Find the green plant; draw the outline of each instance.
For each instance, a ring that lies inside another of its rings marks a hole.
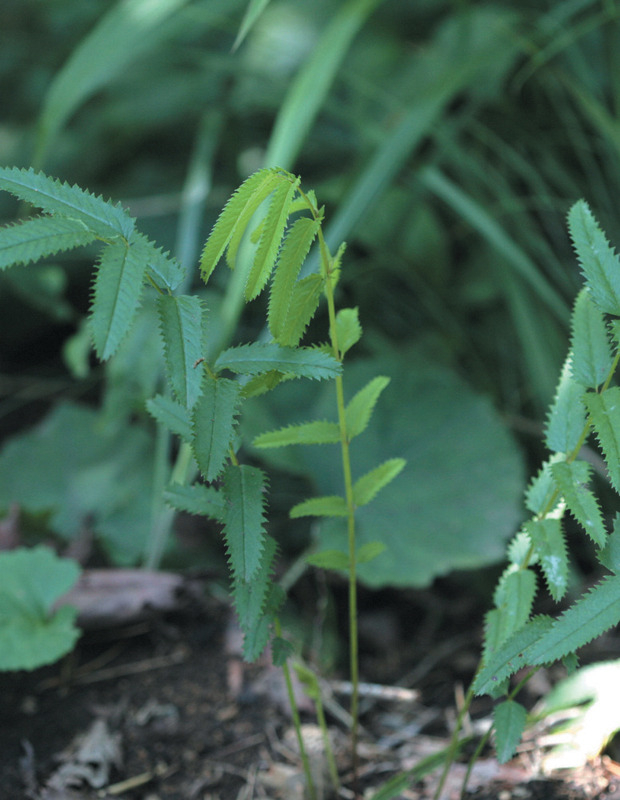
[[[502,701],[495,706],[493,724],[498,759],[503,762],[512,757],[527,722],[527,711],[515,698],[537,667],[561,660],[570,671],[577,665],[577,651],[620,621],[620,519],[617,515],[608,534],[600,504],[591,486],[592,468],[581,449],[589,437],[594,437],[600,446],[611,487],[620,494],[620,387],[612,385],[620,358],[620,258],[614,253],[585,201],[578,201],[568,215],[569,232],[586,282],[578,296],[573,309],[570,348],[547,420],[545,442],[552,453],[526,491],[526,505],[532,515],[508,546],[509,562],[494,592],[494,608],[486,614],[484,649],[480,667],[469,690],[454,737],[456,747],[461,722],[475,694],[487,694]],[[562,520],[567,512],[575,519],[593,544],[598,562],[609,573],[583,596],[573,601],[557,618],[532,612],[540,574],[554,602],[565,599],[569,586],[569,551]],[[509,684],[510,677],[526,667],[528,672],[514,687]]]
[[[180,481],[178,467],[164,496],[177,509],[204,514],[222,524],[232,577],[232,592],[244,639],[244,655],[254,661],[268,644],[281,598],[272,576],[276,545],[265,529],[267,477],[259,467],[239,462],[237,420],[245,400],[274,389],[281,382],[297,378],[335,381],[336,421],[318,420],[264,433],[253,441],[258,449],[298,445],[338,444],[341,451],[343,494],[312,498],[294,506],[290,516],[344,517],[347,524],[347,551],[325,550],[309,559],[316,566],[347,571],[349,588],[350,665],[352,680],[353,754],[357,751],[358,710],[357,565],[373,559],[384,547],[377,541],[357,547],[355,510],[368,504],[403,468],[405,460],[393,457],[354,480],[348,445],[367,428],[377,401],[390,379],[375,376],[346,403],[341,369],[345,355],[363,335],[356,308],[336,310],[334,296],[344,248],[331,255],[322,232],[323,212],[312,193],[302,190],[299,179],[280,169],[264,169],[248,178],[229,200],[207,240],[201,259],[201,274],[206,283],[223,255],[232,269],[250,224],[257,223],[252,233],[257,249],[243,277],[245,301],[254,300],[271,280],[267,318],[272,339],[227,348],[209,360],[204,354],[207,312],[198,297],[173,293],[183,277],[179,266],[135,229],[134,221],[119,207],[30,170],[4,169],[0,171],[0,187],[47,213],[4,229],[0,238],[0,267],[28,263],[63,250],[99,241],[104,244],[95,278],[90,324],[95,350],[101,360],[109,359],[117,350],[133,322],[145,281],[155,288],[170,393],[157,395],[147,403],[152,416],[183,441],[177,464],[185,475],[190,451],[206,484]],[[302,346],[300,342],[324,295],[329,318],[329,345]],[[320,271],[299,279],[301,267],[314,241],[318,242]],[[285,663],[288,644],[279,636],[271,643],[275,662]]]

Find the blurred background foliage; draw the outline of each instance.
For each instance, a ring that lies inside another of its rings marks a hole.
[[[518,525],[524,476],[523,451],[537,463],[542,427],[568,341],[568,318],[581,278],[566,234],[565,213],[579,196],[588,200],[612,242],[620,240],[616,207],[620,137],[620,5],[614,0],[506,0],[490,3],[461,0],[257,0],[89,0],[4,0],[0,8],[0,164],[39,167],[52,175],[122,201],[138,219],[139,227],[192,269],[185,290],[200,288],[195,268],[202,244],[229,193],[254,169],[275,164],[299,173],[325,205],[329,243],[349,242],[340,287],[340,304],[358,306],[366,334],[360,354],[378,367],[389,362],[399,380],[390,409],[415,472],[399,478],[400,493],[377,508],[373,525],[388,517],[390,529],[429,540],[434,514],[425,512],[420,532],[411,534],[417,511],[409,505],[395,521],[390,515],[422,475],[428,480],[419,493],[448,515],[435,523],[449,533],[441,554],[467,537],[467,553],[410,577],[417,586],[452,568],[500,559],[505,542]],[[118,357],[103,368],[92,361],[85,327],[93,254],[84,251],[34,267],[14,269],[0,275],[0,434],[4,439],[38,421],[60,401],[83,401],[98,408],[99,429],[90,418],[82,424],[96,438],[107,424],[116,437],[125,424],[150,425],[143,408],[162,377],[153,308],[146,301],[135,330]],[[215,314],[208,349],[232,337],[248,342],[262,327],[260,301],[240,315],[234,293],[224,289],[228,273],[221,269],[206,297]],[[437,413],[435,441],[449,419],[450,440],[434,450],[415,438],[425,380],[405,377],[415,371],[430,382],[429,396]],[[0,467],[14,476],[16,465],[40,452],[29,438],[22,453],[13,439]],[[284,512],[300,489],[293,477],[273,503]],[[15,501],[42,511],[26,492],[21,498],[13,477],[13,495],[0,491],[0,505]],[[0,196],[0,220],[11,221],[20,211],[7,195]],[[305,418],[300,394],[278,408],[275,425],[294,407]],[[113,544],[107,551],[119,561],[139,561],[140,543],[118,555]],[[451,483],[441,484],[449,466],[460,489],[450,505]],[[324,476],[324,463],[297,470],[308,478]],[[255,418],[272,419],[275,407],[260,406]],[[52,424],[54,442],[68,421]],[[151,485],[166,482],[155,468]],[[273,464],[292,476],[292,464]],[[106,515],[98,505],[81,512]],[[163,448],[149,427],[156,453]],[[165,513],[156,507],[151,525]]]

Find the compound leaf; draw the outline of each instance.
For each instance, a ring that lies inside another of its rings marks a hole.
[[[259,468],[247,465],[238,466],[229,464],[224,473],[223,480],[223,491],[226,502],[226,511],[224,519],[224,534],[232,572],[235,580],[251,582],[259,569],[265,535],[264,526],[266,491],[266,477]]]
[[[587,393],[583,399],[591,416],[591,422],[605,457],[610,481],[615,490],[620,493],[620,387],[613,387],[600,394],[594,393]]]
[[[377,376],[356,393],[346,407],[346,428],[349,441],[363,432],[368,426],[373,410],[380,395],[390,382],[389,378],[381,376]]]
[[[561,461],[551,465],[552,474],[558,488],[563,496],[569,511],[584,528],[586,532],[598,547],[604,547],[607,534],[598,502],[594,494],[587,485],[590,479],[591,467],[587,462],[579,460],[571,462]]]
[[[247,279],[245,290],[245,298],[249,301],[255,298],[262,291],[270,276],[277,259],[290,211],[291,204],[300,182],[298,177],[294,181],[284,180],[278,185],[273,193],[267,213],[264,219],[260,238],[252,266]]]
[[[569,232],[588,287],[594,301],[602,311],[616,316],[620,316],[620,261],[601,230],[586,201],[581,200],[573,205],[568,216]]]
[[[33,169],[0,168],[0,189],[4,189],[24,201],[48,213],[82,221],[89,229],[104,237],[114,237],[121,236],[127,241],[134,229],[135,221],[120,205],[115,205],[76,186],[70,186]]]
[[[256,437],[253,442],[254,446],[262,448],[278,447],[299,444],[324,444],[340,442],[340,430],[337,423],[320,420],[302,424],[289,426],[277,430],[264,433]]]
[[[377,494],[382,489],[396,477],[406,465],[406,461],[401,458],[393,458],[384,462],[358,479],[353,486],[353,492],[354,502],[357,507],[363,506],[369,503]]]
[[[201,395],[193,406],[192,423],[192,447],[197,464],[206,481],[211,482],[219,476],[230,450],[236,422],[236,415],[240,401],[240,385],[235,381],[222,378],[215,379],[205,371],[203,378]]]
[[[0,228],[0,270],[15,264],[27,264],[59,252],[88,244],[95,239],[95,235],[81,220],[43,216]]]
[[[215,363],[215,369],[219,371],[226,369],[236,373],[247,375],[256,375],[274,370],[300,377],[316,379],[328,379],[336,377],[342,370],[342,365],[331,355],[317,348],[300,348],[284,347],[272,342],[268,343],[255,342],[253,343],[230,348],[220,354]]]
[[[604,317],[599,309],[592,300],[590,293],[587,289],[582,289],[576,300],[572,318],[571,348],[572,352],[572,375],[583,386],[594,389],[604,382],[612,366],[613,358]]]
[[[138,307],[143,287],[143,279],[146,268],[146,264],[133,249],[123,242],[117,242],[108,245],[102,252],[95,279],[93,299],[90,312],[90,323],[96,353],[101,360],[106,360],[115,353],[132,322]]]
[[[196,296],[183,296],[160,295],[158,299],[158,310],[167,371],[170,383],[177,398],[182,405],[191,409],[200,393],[201,373],[194,365],[201,355],[202,339],[202,309],[200,299]]]

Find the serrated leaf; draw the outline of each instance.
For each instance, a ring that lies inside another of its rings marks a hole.
[[[356,560],[358,564],[368,563],[386,550],[386,546],[383,542],[377,541],[367,542],[358,549],[356,553]]]
[[[588,289],[582,289],[577,298],[572,317],[572,328],[571,341],[572,361],[571,365],[573,377],[583,386],[594,389],[604,382],[612,366],[613,358],[604,317],[600,310],[593,302]]]
[[[245,288],[245,297],[248,302],[258,296],[269,279],[279,253],[282,240],[290,212],[291,203],[301,180],[297,177],[292,183],[287,180],[280,183],[274,191],[264,220],[260,238],[252,266],[248,276]]]
[[[157,246],[144,235],[134,230],[130,238],[130,245],[138,257],[144,260],[147,265],[147,272],[153,283],[163,291],[171,292],[175,291],[184,279],[186,271],[179,261]]]
[[[179,402],[190,410],[200,393],[202,376],[201,371],[194,366],[201,356],[202,346],[202,316],[203,312],[200,299],[196,296],[183,296],[162,295],[158,296],[158,310],[160,322],[160,329],[163,341],[166,366],[169,382]]]
[[[359,435],[367,428],[375,406],[378,399],[382,392],[390,382],[389,378],[382,376],[377,376],[358,391],[347,405],[345,412],[347,436],[350,442],[355,437]]]
[[[325,550],[318,553],[314,553],[306,557],[306,562],[312,566],[322,569],[345,570],[349,568],[349,557],[347,553],[337,550]]]
[[[326,421],[315,421],[308,423],[288,426],[274,431],[266,432],[256,437],[253,441],[253,445],[260,448],[268,448],[285,446],[297,444],[323,444],[340,442],[340,430],[337,423]]]
[[[498,647],[525,624],[529,619],[536,591],[536,577],[533,571],[526,569],[519,569],[511,564],[504,572],[496,588],[494,595],[494,602],[498,612],[497,619],[493,622],[496,626],[494,632],[494,646]]]
[[[547,517],[549,518],[531,520],[525,523],[524,528],[533,543],[539,558],[539,562],[545,578],[550,594],[557,603],[564,595],[568,587],[568,561],[566,547],[561,519]]]
[[[534,514],[548,514],[556,508],[561,499],[557,495],[557,487],[553,478],[551,469],[553,464],[560,460],[564,459],[564,453],[556,453],[547,461],[542,465],[538,473],[531,481],[526,491],[525,498],[525,502],[526,508]]]
[[[203,515],[223,524],[226,510],[225,501],[221,493],[213,487],[200,484],[187,485],[175,484],[170,484],[163,494],[164,500],[175,509],[195,515]]]
[[[20,548],[0,554],[0,670],[30,670],[55,661],[72,649],[79,636],[79,632],[75,625],[76,610],[65,606],[54,613],[51,606],[77,582],[80,571],[76,561],[57,557],[48,547],[39,546],[31,549]]]
[[[192,437],[192,432],[190,416],[188,410],[179,403],[170,397],[161,395],[158,395],[146,401],[146,406],[148,411],[156,420],[167,428],[174,434],[179,436],[185,441],[189,443]]]
[[[293,296],[298,274],[320,227],[320,220],[307,217],[299,217],[292,226],[284,241],[271,287],[268,310],[268,318],[269,328],[275,340],[281,344],[294,346],[299,341],[291,341],[290,330],[290,308],[299,305],[299,297],[293,306]]]
[[[598,557],[602,565],[614,573],[620,573],[620,516],[616,514],[612,531],[607,538],[604,549],[598,552]]]
[[[223,468],[230,449],[236,423],[236,416],[240,400],[240,385],[235,381],[222,378],[215,379],[205,372],[203,376],[202,392],[194,406],[192,416],[192,428],[193,432],[192,447],[197,464],[206,481],[211,482],[217,478]]]
[[[260,566],[265,532],[264,528],[266,493],[267,488],[266,477],[259,468],[245,465],[240,466],[229,464],[223,475],[223,492],[226,503],[226,511],[224,519],[224,533],[231,569],[235,580],[246,582],[252,581]]]
[[[347,517],[348,511],[345,499],[340,496],[324,496],[311,498],[296,505],[290,510],[289,516],[292,518],[297,518],[305,516],[328,516],[326,517],[336,516]]]
[[[513,700],[507,700],[495,706],[493,715],[495,735],[495,742],[497,758],[502,765],[512,758],[521,739],[527,719],[527,711],[522,705]]]
[[[358,307],[353,308],[344,308],[339,311],[336,316],[336,332],[339,352],[343,358],[347,351],[359,341],[362,335],[362,328],[359,319]]]
[[[600,547],[604,546],[607,535],[600,508],[597,500],[594,494],[588,486],[590,479],[591,467],[587,462],[579,460],[571,462],[561,461],[552,465],[551,470],[558,488],[563,496],[569,511],[584,528],[589,537]]]
[[[253,174],[242,183],[229,199],[219,216],[205,244],[201,258],[200,269],[203,280],[206,283],[223,255],[236,231],[241,238],[250,219],[260,204],[271,192],[279,180],[272,169],[264,169]],[[234,256],[229,261],[234,266]]]
[[[544,664],[558,660],[584,646],[620,621],[620,575],[606,576],[606,578],[577,601],[554,622],[552,628],[542,636],[539,640],[528,652],[529,664]]]
[[[369,503],[375,496],[382,489],[396,477],[406,465],[406,461],[401,458],[393,458],[384,462],[358,479],[353,486],[353,492],[354,502],[357,507],[363,506]]]
[[[529,536],[525,531],[521,531],[515,535],[508,547],[508,557],[510,562],[518,567],[523,567],[526,559],[530,554],[532,544]],[[537,558],[534,553],[529,561],[530,565],[536,563]]]
[[[266,393],[272,390],[282,382],[292,376],[288,376],[276,370],[272,370],[253,377],[242,385],[242,396],[245,398],[256,397]]]
[[[586,416],[583,404],[584,389],[572,376],[571,360],[570,355],[564,365],[554,401],[550,411],[546,426],[546,443],[551,451],[561,453],[571,453],[579,442],[586,423]]]
[[[215,369],[219,371],[226,369],[236,373],[247,375],[255,375],[275,370],[301,377],[321,380],[334,378],[342,372],[342,365],[331,355],[317,348],[301,348],[283,347],[275,343],[266,343],[257,342],[230,348],[220,354],[215,363]]]
[[[532,663],[529,659],[529,649],[536,645],[538,641],[550,631],[553,621],[549,616],[537,616],[528,622],[497,649],[490,651],[482,668],[478,673],[473,684],[473,689],[476,695],[491,694],[496,686],[526,665]]]
[[[287,316],[282,325],[282,331],[278,339],[280,344],[293,347],[297,345],[304,334],[309,323],[316,313],[324,288],[324,279],[319,273],[312,273],[296,283],[292,289],[291,300],[287,312]]]
[[[82,221],[90,230],[104,237],[122,236],[127,241],[134,229],[135,221],[120,205],[115,205],[76,186],[70,186],[33,169],[4,168],[0,167],[0,189],[4,189],[20,199],[41,209],[47,213]]]
[[[602,312],[620,316],[620,262],[615,252],[610,246],[586,202],[581,200],[573,205],[568,216],[569,231],[585,278],[593,299]]]
[[[28,264],[59,252],[88,244],[95,239],[95,235],[82,221],[54,216],[52,217],[40,217],[0,228],[0,270],[15,264]]]
[[[97,268],[90,314],[90,323],[95,349],[100,360],[106,360],[114,354],[132,323],[140,301],[146,264],[132,248],[121,242],[106,245],[103,251]]]
[[[590,414],[591,422],[605,457],[609,479],[616,492],[620,492],[620,387],[613,387],[600,394],[594,393],[587,393],[584,398],[585,405]]]
[[[271,656],[273,665],[277,667],[282,667],[286,662],[289,657],[293,655],[294,651],[294,647],[291,642],[281,637],[273,637],[271,644]]]

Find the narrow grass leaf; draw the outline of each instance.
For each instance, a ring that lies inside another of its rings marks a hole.
[[[265,475],[259,468],[247,465],[238,465],[229,464],[223,475],[223,492],[226,503],[226,511],[224,521],[224,535],[231,568],[234,579],[246,582],[252,581],[260,567],[265,533],[264,527],[267,484]]]
[[[138,307],[143,287],[143,280],[147,265],[134,251],[123,242],[118,242],[104,247],[97,269],[90,313],[90,323],[96,354],[102,360],[106,360],[116,352],[121,341],[129,329]]]
[[[283,244],[277,268],[271,286],[268,310],[268,321],[270,330],[275,340],[283,344],[290,344],[290,341],[281,341],[282,335],[286,340],[287,324],[293,291],[300,269],[318,232],[321,222],[309,217],[301,217],[296,220],[287,234]]]
[[[548,631],[528,650],[527,656],[529,664],[545,664],[558,660],[582,647],[601,635],[620,621],[620,575],[613,575],[605,578],[575,603],[554,622],[552,628]]]
[[[245,12],[232,48],[233,51],[237,50],[270,1],[271,0],[250,0]]]
[[[253,440],[253,446],[261,448],[269,448],[303,444],[327,444],[340,442],[340,430],[337,423],[320,420],[297,425],[293,425],[261,434]]]
[[[15,264],[27,264],[62,251],[89,244],[95,239],[95,235],[82,221],[53,216],[30,219],[18,224],[10,225],[0,228],[0,270]]]
[[[374,469],[365,474],[356,481],[353,487],[354,504],[358,507],[368,504],[375,497],[377,493],[395,478],[402,470],[406,464],[405,460],[401,458],[394,458],[386,461]]]
[[[196,361],[201,357],[202,347],[202,317],[203,311],[200,299],[196,296],[186,296],[159,295],[158,300],[158,310],[167,372],[170,384],[179,402],[187,408],[191,409],[200,393],[201,371],[195,367]]]
[[[331,355],[317,348],[299,348],[283,347],[275,343],[266,343],[257,342],[230,348],[220,354],[215,363],[215,369],[219,371],[226,369],[239,374],[256,375],[274,370],[300,377],[316,379],[332,379],[342,372],[342,365]]]
[[[33,169],[5,168],[0,167],[0,189],[4,189],[24,201],[48,213],[82,221],[91,231],[104,237],[112,237],[121,236],[128,240],[134,228],[135,221],[120,205],[116,205],[75,186],[70,186]]]
[[[570,355],[564,365],[554,400],[547,419],[545,441],[550,450],[557,453],[571,453],[578,444],[586,424],[586,413],[583,405],[584,389],[572,376],[571,360]]]
[[[340,496],[323,496],[321,497],[311,498],[296,505],[291,509],[289,514],[291,518],[298,518],[306,516],[312,516],[343,517],[347,516],[348,511],[345,499]]]
[[[205,244],[201,257],[200,268],[203,281],[206,283],[229,245],[234,233],[238,230],[239,238],[241,238],[249,221],[260,204],[273,190],[277,184],[278,179],[273,170],[265,169],[253,174],[242,183],[229,199],[219,216]],[[231,262],[234,266],[234,257]]]
[[[587,284],[594,300],[602,311],[616,316],[620,315],[620,260],[609,244],[585,200],[580,200],[571,207],[568,217],[568,223],[571,238]]]
[[[586,461],[579,461],[570,462],[562,461],[552,465],[551,472],[558,488],[563,496],[569,511],[582,526],[588,535],[598,547],[604,547],[607,536],[602,514],[597,499],[592,491],[587,485],[590,481],[591,467]]]
[[[616,492],[620,492],[620,387],[613,387],[600,394],[594,393],[586,394],[584,400],[590,415],[591,421],[598,440],[605,456],[609,479]]]
[[[193,407],[192,420],[192,447],[197,464],[206,482],[214,481],[220,474],[228,456],[235,429],[237,411],[240,401],[240,387],[236,381],[221,378],[215,379],[205,372],[202,384],[202,393]]]
[[[164,492],[164,500],[175,509],[194,515],[203,515],[220,523],[224,522],[226,507],[224,498],[221,492],[212,487],[201,484],[186,485],[176,484],[170,484]]]
[[[258,296],[269,279],[279,253],[289,215],[292,201],[299,185],[300,179],[296,178],[293,182],[284,181],[274,190],[263,224],[261,235],[252,266],[247,279],[245,290],[245,298],[249,301]]]
[[[533,662],[529,658],[529,650],[551,630],[553,619],[547,616],[536,616],[528,622],[497,649],[490,651],[484,665],[475,678],[473,688],[475,694],[492,694],[496,686],[526,665]]]
[[[594,303],[588,290],[584,288],[578,295],[573,312],[571,342],[572,360],[571,364],[573,377],[583,386],[594,389],[604,382],[612,366],[613,358],[604,317],[600,310]]]
[[[147,400],[146,405],[148,411],[159,423],[163,425],[174,434],[179,436],[185,441],[189,443],[192,437],[192,433],[190,415],[188,409],[183,405],[170,397],[161,395],[157,395]]]
[[[362,389],[358,391],[347,405],[345,412],[347,437],[349,441],[363,432],[367,427],[370,421],[371,416],[377,401],[382,392],[390,382],[389,378],[382,376],[377,376],[368,383]]]
[[[556,602],[563,598],[568,588],[568,559],[561,519],[549,517],[544,519],[534,519],[525,523],[524,528],[531,540],[536,550],[541,568],[551,595]]]
[[[521,739],[527,719],[527,711],[522,705],[513,700],[507,700],[494,707],[493,717],[495,736],[495,742],[497,758],[500,764],[506,763],[512,758]]]

